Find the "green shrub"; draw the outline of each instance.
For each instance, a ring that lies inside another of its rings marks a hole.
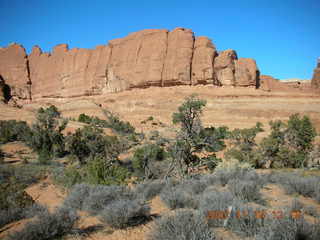
[[[26,122],[23,121],[9,120],[8,121],[0,120],[0,144],[3,144],[8,142],[19,141],[24,141],[26,136],[30,134],[30,129]]]
[[[163,148],[162,148],[157,145],[153,144],[149,144],[142,147],[136,149],[132,160],[132,164],[135,171],[139,174],[141,174],[147,178],[152,178],[154,174],[151,170],[151,169],[150,165],[157,161],[161,161],[165,159],[166,157],[166,153]]]
[[[90,124],[91,122],[91,117],[83,113],[79,115],[78,120],[80,122]]]
[[[109,185],[116,184],[125,184],[126,179],[130,176],[130,174],[127,168],[120,166],[119,164],[108,161],[107,162],[104,158],[98,157],[97,157],[89,161],[89,162],[86,167],[86,182],[90,183],[91,184]]]
[[[298,168],[307,166],[308,157],[313,147],[312,143],[316,135],[315,129],[310,120],[307,116],[300,117],[297,113],[293,115],[291,115],[287,123],[280,121],[272,121],[269,123],[271,130],[271,132],[269,136],[263,139],[258,149],[260,155],[257,166],[259,166],[275,167],[275,168],[286,167]]]
[[[104,113],[107,118],[107,127],[112,129],[119,134],[127,135],[130,134],[134,134],[135,132],[135,128],[128,122],[122,121],[118,116],[113,113],[109,111],[105,110]]]
[[[26,139],[26,143],[35,151],[40,154],[39,159],[40,163],[46,163],[54,157],[57,156],[59,157],[65,154],[65,145],[64,143],[65,139],[62,132],[66,127],[68,121],[60,118],[60,114],[55,106],[51,106],[46,109],[40,108],[37,113],[36,122],[32,125],[30,133]]]

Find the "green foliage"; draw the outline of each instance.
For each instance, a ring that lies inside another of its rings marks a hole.
[[[27,194],[24,190],[27,186],[38,181],[41,177],[43,173],[42,169],[37,166],[30,165],[20,166],[11,166],[1,165],[0,168],[0,228],[8,223],[22,219],[24,216],[25,209],[32,206],[34,203],[33,199]]]
[[[215,152],[222,151],[226,146],[224,140],[228,136],[229,130],[228,132],[228,127],[222,126],[224,127],[217,127],[219,128],[212,127],[202,128],[199,134],[199,146],[209,152]]]
[[[154,178],[158,175],[158,171],[154,171],[155,169],[160,170],[156,167],[157,163],[157,162],[165,160],[167,158],[167,154],[164,149],[157,145],[153,144],[148,144],[144,146],[136,149],[132,160],[132,164],[134,171],[138,174],[136,175],[141,176],[148,179],[150,178]]]
[[[26,122],[22,121],[10,120],[6,121],[2,120],[0,122],[0,144],[3,144],[8,142],[19,141],[23,141],[28,134],[30,134],[30,129]]]
[[[80,122],[90,124],[92,120],[93,119],[89,116],[83,113],[79,115],[78,120]]]
[[[207,102],[196,97],[196,95],[191,95],[190,97],[186,98],[183,104],[178,108],[178,112],[177,113],[173,113],[172,120],[173,118],[173,123],[175,124],[179,123],[181,126],[181,130],[187,134],[187,137],[192,138],[199,133],[201,125],[200,116],[201,116],[203,107],[205,107],[206,103]]]
[[[119,154],[126,148],[119,140],[116,136],[108,136],[104,135],[103,130],[96,126],[92,125],[88,125],[80,129],[77,129],[75,133],[68,136],[66,143],[67,148],[71,155],[75,156],[81,164],[85,164],[89,161],[97,156],[99,156],[110,159],[116,159]]]
[[[40,108],[37,113],[36,118],[36,122],[32,125],[30,133],[26,139],[26,143],[35,151],[39,153],[39,163],[46,163],[54,157],[57,156],[62,156],[65,152],[64,137],[62,132],[66,127],[68,121],[60,118],[60,114],[55,106],[53,105],[46,109]]]
[[[135,132],[135,128],[128,122],[122,121],[118,116],[113,113],[109,111],[105,110],[104,113],[107,118],[107,127],[111,128],[112,129],[119,134],[127,135],[130,134],[134,134]]]
[[[313,147],[312,143],[316,135],[315,129],[310,120],[307,116],[300,117],[297,113],[291,116],[287,124],[280,121],[272,121],[269,123],[271,130],[271,132],[269,136],[263,139],[259,147],[258,152],[260,155],[256,165],[259,167],[268,165],[272,167],[278,168],[283,167],[289,167],[298,168],[306,166],[306,162],[307,158]]]
[[[255,164],[257,161],[256,159],[258,158],[257,154],[255,150],[256,150],[257,145],[255,141],[256,135],[261,132],[263,132],[262,125],[260,122],[257,122],[255,126],[251,128],[241,129],[234,129],[234,130],[230,132],[229,137],[231,140],[232,147],[225,153],[226,158],[230,160],[231,159],[235,159],[241,162],[247,162],[251,164]]]
[[[184,176],[188,174],[190,167],[199,167],[202,165],[206,165],[212,169],[215,167],[218,160],[213,153],[209,159],[208,157],[201,159],[195,154],[204,151],[212,153],[223,150],[226,146],[224,140],[228,134],[228,127],[209,127],[205,128],[202,126],[200,117],[207,101],[198,98],[194,95],[189,96],[191,97],[186,98],[183,104],[178,108],[178,112],[173,114],[173,123],[175,124],[179,123],[181,128],[175,140],[169,148],[173,161],[175,161],[176,169],[178,169],[179,175]]]
[[[130,176],[130,174],[128,170],[124,167],[120,166],[119,164],[108,161],[100,157],[96,157],[96,158],[90,161],[86,167],[87,171],[86,172],[86,182],[96,185],[110,185],[114,184],[115,185],[124,184],[126,179]]]
[[[312,149],[312,143],[316,135],[316,131],[310,120],[308,116],[303,116],[301,119],[298,113],[293,115],[291,115],[287,124],[286,134],[286,138],[289,143],[290,146],[298,151],[304,152],[304,153]]]

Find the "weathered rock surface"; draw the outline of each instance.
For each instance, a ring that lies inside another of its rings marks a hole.
[[[191,85],[191,66],[193,50],[194,42],[194,36],[193,32],[189,29],[177,28],[172,31],[168,33],[167,52],[164,64],[162,79],[162,86],[183,85]]]
[[[35,46],[28,57],[24,48],[16,43],[4,48],[0,48],[0,75],[4,79],[0,85],[0,99],[4,99],[3,88],[7,86],[6,90],[10,89],[13,100],[20,99],[36,99],[46,97],[71,97],[89,95],[104,94],[122,91],[133,88],[142,88],[152,86],[163,86],[209,84],[220,86],[256,86],[268,91],[281,88],[285,86],[277,80],[269,76],[259,76],[259,70],[254,59],[246,58],[239,58],[234,50],[226,50],[218,53],[214,44],[206,37],[194,37],[194,33],[189,29],[177,28],[172,31],[151,29],[133,33],[123,38],[111,40],[107,45],[101,45],[93,49],[69,49],[67,44],[61,44],[54,47],[51,53],[43,53],[39,46]],[[320,61],[314,73],[312,84],[313,88],[320,88]]]
[[[11,87],[10,95],[14,98],[22,99],[25,100],[30,99],[31,95],[30,94],[30,82],[28,72],[28,62],[26,52],[24,48],[18,44],[12,44],[5,48],[0,48],[0,74],[5,84],[10,85]]]
[[[108,73],[107,78],[107,91],[112,92],[122,91],[123,90],[136,87],[159,86],[162,84],[162,75],[167,49],[168,30],[145,30],[131,34],[125,38],[109,41],[109,45],[111,49],[111,56],[107,66],[105,65]]]
[[[5,84],[3,79],[1,75],[0,76],[0,103],[3,103],[5,100],[4,92],[4,88]]]
[[[320,89],[320,58],[318,58],[317,66],[314,71],[313,77],[311,81],[311,84],[312,88],[316,89]]]
[[[229,49],[229,50],[222,51],[215,59],[214,64],[214,69],[216,76],[218,85],[231,86],[235,86],[236,83],[235,78],[235,62],[238,58],[236,52],[233,50]]]
[[[197,37],[195,41],[194,46],[192,62],[192,72],[191,81],[192,85],[201,84],[209,84],[209,83],[213,84],[215,81],[215,77],[214,70],[213,66],[214,60],[217,54],[215,46],[212,44],[211,40],[206,37]]]
[[[95,50],[83,49],[77,49],[77,48],[69,50],[67,44],[61,44],[54,47],[52,54],[43,53],[39,47],[35,46],[29,56],[30,76],[32,80],[32,94],[33,98],[48,97],[69,97],[85,95],[100,94],[103,92],[106,87],[106,67],[110,54],[110,48],[107,46],[98,46]]]
[[[257,67],[256,62],[254,59],[246,58],[240,58],[239,60],[235,61],[235,85],[238,86],[246,87],[251,86],[256,86],[259,76],[259,71]]]

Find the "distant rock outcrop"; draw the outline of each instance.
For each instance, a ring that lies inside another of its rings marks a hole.
[[[11,87],[10,93],[12,98],[14,98],[26,100],[31,98],[31,94],[30,90],[31,84],[29,77],[28,61],[27,56],[25,50],[21,45],[13,43],[8,46],[9,47],[4,48],[0,48],[0,74],[3,82],[2,85],[7,84]]]
[[[143,88],[151,86],[163,86],[209,84],[220,86],[260,87],[268,91],[278,87],[280,82],[269,76],[261,76],[255,60],[248,58],[239,58],[234,50],[217,51],[215,46],[208,37],[195,37],[191,29],[177,28],[172,31],[164,30],[145,30],[133,33],[123,38],[111,40],[107,45],[98,46],[94,49],[83,49],[75,48],[69,50],[66,44],[56,45],[51,53],[44,53],[37,45],[33,48],[31,53],[27,56],[24,48],[16,43],[0,50],[0,75],[4,78],[2,82],[10,87],[12,97],[21,100],[37,99],[45,97],[69,97],[104,94],[122,91],[133,88]],[[320,84],[320,72],[319,63],[312,82],[313,86],[319,88]]]
[[[311,81],[311,86],[315,89],[320,89],[320,58],[318,58],[317,65],[317,66],[314,71],[313,77]]]

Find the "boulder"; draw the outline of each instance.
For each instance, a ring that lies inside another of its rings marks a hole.
[[[218,85],[229,86],[235,86],[236,82],[235,81],[235,62],[238,58],[236,52],[230,49],[220,52],[219,55],[215,58],[214,63],[214,71],[217,79],[217,83]]]
[[[235,85],[238,86],[245,87],[252,86],[257,87],[257,83],[259,76],[259,71],[255,60],[250,58],[239,58],[241,59],[235,61]]]
[[[191,81],[192,85],[201,84],[213,84],[214,82],[215,76],[213,67],[214,59],[215,58],[217,54],[215,46],[213,44],[209,38],[205,37],[197,37],[195,40],[192,62],[192,72]]]
[[[191,67],[193,51],[194,43],[194,33],[189,29],[181,28],[177,28],[172,31],[168,33],[167,52],[164,64],[162,79],[162,86],[183,85],[191,85]]]
[[[11,97],[18,99],[27,100],[31,98],[30,87],[31,82],[30,81],[28,71],[27,55],[25,49],[20,45],[14,43],[5,48],[0,48],[0,74],[5,84],[10,87],[10,91]]]

